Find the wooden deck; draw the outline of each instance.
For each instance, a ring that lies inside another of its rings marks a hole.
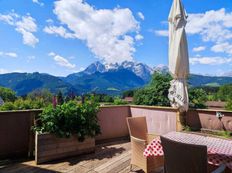
[[[120,140],[120,141],[101,144],[97,145],[95,153],[66,159],[48,163],[39,165],[35,165],[34,160],[20,161],[16,161],[16,163],[12,163],[8,162],[8,164],[1,164],[0,169],[0,173],[58,173],[126,173],[130,172],[130,157],[131,153],[130,148],[130,142],[127,140]],[[140,173],[144,172],[137,168],[133,168],[133,172]]]

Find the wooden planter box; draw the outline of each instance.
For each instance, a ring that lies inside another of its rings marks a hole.
[[[45,133],[44,134],[40,134],[36,133],[35,144],[35,158],[36,164],[44,163],[45,162],[59,159],[82,154],[94,152],[95,148],[95,139],[93,138],[86,138],[84,142],[79,142],[77,138],[78,137],[72,136],[69,138],[59,138],[54,135]]]

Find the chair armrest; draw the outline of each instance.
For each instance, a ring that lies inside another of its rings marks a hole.
[[[131,136],[129,137],[131,137],[131,141],[132,143],[136,143],[146,146],[146,142],[147,144],[146,140],[141,139]]]
[[[225,165],[221,165],[221,166],[212,172],[210,173],[224,173],[226,168],[226,166]]]
[[[147,136],[147,142],[149,143],[153,141],[151,140],[153,140],[158,137],[159,137],[159,135],[151,133],[148,133]]]
[[[132,153],[131,158],[132,162],[138,162],[138,160],[142,162],[140,163],[144,163],[146,159],[143,155],[143,153],[146,147],[146,140],[141,139],[131,136],[131,149]]]

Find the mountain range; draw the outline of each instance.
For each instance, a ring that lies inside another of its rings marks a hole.
[[[84,70],[80,72],[71,74],[65,77],[59,77],[37,72],[33,73],[16,73],[0,74],[0,86],[7,87],[12,89],[16,91],[17,95],[25,95],[30,92],[36,89],[41,89],[45,88],[49,90],[53,93],[57,93],[59,90],[66,94],[70,92],[73,92],[77,94],[81,94],[90,92],[103,93],[108,94],[117,95],[121,93],[126,90],[137,88],[141,87],[147,84],[150,80],[153,73],[157,71],[163,73],[168,73],[168,68],[165,66],[161,66],[151,67],[145,64],[136,62],[125,61],[120,64],[117,63],[113,64],[104,64],[98,61],[91,64]],[[189,83],[192,87],[203,86],[218,86],[229,83],[232,83],[232,77],[224,77],[196,75],[192,74],[189,79]]]

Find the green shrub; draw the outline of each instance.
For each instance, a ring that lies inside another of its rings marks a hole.
[[[232,136],[232,132],[228,131],[219,131],[214,134],[220,136],[227,138],[231,138]]]
[[[52,97],[53,97],[51,92],[47,89],[37,89],[27,94],[27,99],[34,100],[40,100],[38,101],[44,100],[42,101],[46,104],[52,103]]]
[[[103,102],[112,102],[110,103],[114,102],[114,100],[112,96],[106,95],[105,97],[104,95]]]
[[[5,102],[15,101],[17,97],[16,98],[16,93],[12,90],[8,88],[2,87],[0,87],[0,96],[4,101]]]
[[[189,91],[189,99],[190,105],[188,105],[192,108],[199,108],[201,109],[206,108],[205,102],[207,101],[207,96],[206,92],[202,89],[196,88],[190,88]]]
[[[115,97],[114,100],[113,104],[116,105],[122,105],[129,104],[127,102],[118,97]]]
[[[15,108],[19,110],[32,109],[33,107],[34,106],[30,103],[33,101],[29,100],[24,100],[20,98],[21,99],[18,99],[14,102]]]
[[[19,110],[36,109],[40,109],[45,107],[46,105],[43,99],[42,98],[40,99],[35,100],[27,99],[25,100],[21,98],[17,99],[16,101],[12,102],[8,102],[4,103],[1,107],[0,105],[0,110],[3,111],[15,110]]]
[[[134,96],[134,92],[137,90],[128,90],[123,92],[123,97],[122,95],[123,98],[128,97],[133,97]]]
[[[227,84],[225,85],[224,85],[220,87],[218,93],[217,91],[217,96],[218,100],[224,101],[228,101],[232,99],[232,84]]]
[[[138,105],[147,105],[166,106],[170,106],[170,102],[168,98],[168,91],[170,87],[171,76],[168,74],[163,74],[155,72],[153,76],[151,81],[149,85],[145,87],[135,91],[134,96],[134,103]]]
[[[227,101],[226,105],[225,109],[226,107],[226,110],[228,110],[232,111],[232,99],[228,101]]]
[[[69,137],[72,135],[77,135],[79,141],[83,141],[86,137],[93,137],[100,133],[100,127],[98,123],[97,117],[97,113],[99,110],[99,104],[92,99],[86,101],[82,104],[78,103],[74,101],[70,101],[61,105],[57,105],[55,109],[51,105],[47,107],[46,107],[40,115],[36,125],[34,128],[37,132],[42,133],[46,132],[57,135],[59,137]]]
[[[15,106],[13,102],[6,102],[1,106],[0,107],[0,111],[4,111],[15,110]]]

